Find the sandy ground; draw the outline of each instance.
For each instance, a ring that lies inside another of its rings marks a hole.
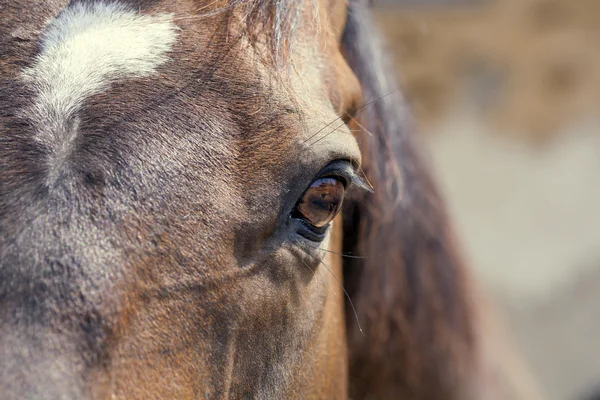
[[[415,113],[423,124],[440,121],[451,109],[457,96],[468,96],[476,100],[480,113],[503,134],[519,133],[521,138],[540,142],[551,137],[557,129],[595,112],[600,100],[600,1],[596,0],[384,0],[388,3],[411,3],[403,7],[389,8],[378,14],[392,51],[401,67],[400,77]],[[435,2],[446,6],[434,6]]]
[[[404,6],[377,14],[398,65],[399,76],[430,151],[430,155],[473,269],[504,309],[517,342],[548,400],[578,399],[595,388],[600,391],[600,198],[600,24],[600,0],[509,0],[493,1],[429,0],[426,7]],[[424,0],[379,0],[386,3],[417,2]],[[435,2],[455,4],[449,7],[430,6]]]
[[[574,127],[558,141],[542,149],[534,149],[500,135],[489,135],[490,127],[482,124],[463,110],[445,120],[427,136],[432,158],[460,235],[475,272],[503,306],[518,344],[549,400],[574,399],[600,385],[600,215],[597,211],[600,198],[600,123],[592,121]]]

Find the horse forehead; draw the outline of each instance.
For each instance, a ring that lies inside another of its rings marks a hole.
[[[46,28],[41,36],[40,51],[34,61],[32,66],[23,71],[23,78],[37,93],[35,106],[32,111],[35,119],[39,120],[48,117],[67,119],[78,109],[85,99],[106,89],[113,82],[119,79],[149,76],[156,72],[157,68],[168,60],[167,54],[176,40],[177,28],[169,14],[161,14],[152,16],[140,14],[123,4],[116,2],[74,3],[61,12]]]
[[[146,76],[154,72],[158,66],[167,61],[167,53],[176,39],[178,29],[169,14],[148,15],[140,14],[125,4],[114,2],[107,3],[101,2],[77,3],[67,6],[47,27],[41,37],[41,51],[34,63],[24,74],[28,77],[68,83],[72,86],[81,85],[81,91],[92,91],[104,81],[120,77],[129,77]],[[75,80],[70,83],[67,79]]]

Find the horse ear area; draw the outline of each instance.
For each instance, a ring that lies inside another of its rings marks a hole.
[[[385,65],[379,40],[364,6],[351,4],[342,42],[343,54],[362,85],[366,106],[355,116],[356,128],[364,130],[358,137],[363,157],[363,170],[374,189],[373,193],[354,191],[349,194],[343,210],[344,232],[343,251],[353,258],[344,258],[344,283],[356,311],[348,303],[346,319],[348,336],[350,398],[463,399],[466,377],[473,360],[474,334],[468,277],[453,242],[453,236],[443,203],[418,148],[415,137],[410,134],[403,102]]]

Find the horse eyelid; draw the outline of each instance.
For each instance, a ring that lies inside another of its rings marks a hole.
[[[318,178],[323,178],[328,176],[332,176],[341,178],[348,182],[345,189],[355,186],[362,190],[365,190],[369,192],[374,192],[366,177],[361,176],[359,172],[360,167],[359,167],[353,162],[345,160],[340,161],[328,165]]]
[[[348,186],[355,186],[362,190],[365,190],[370,193],[373,193],[373,187],[368,180],[365,174],[360,165],[354,158],[350,157],[350,160],[348,160],[351,166],[350,173],[351,171],[351,184]]]
[[[360,175],[359,174],[356,170],[353,170],[352,176],[351,179],[351,185],[349,186],[355,186],[361,189],[371,193],[373,192],[373,189],[369,184],[365,178]]]

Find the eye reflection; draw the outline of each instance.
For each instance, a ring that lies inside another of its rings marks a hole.
[[[332,221],[340,210],[345,192],[344,184],[340,180],[330,177],[324,177],[314,181],[307,190],[297,205],[297,212],[308,222],[315,227],[320,228],[324,227]]]

